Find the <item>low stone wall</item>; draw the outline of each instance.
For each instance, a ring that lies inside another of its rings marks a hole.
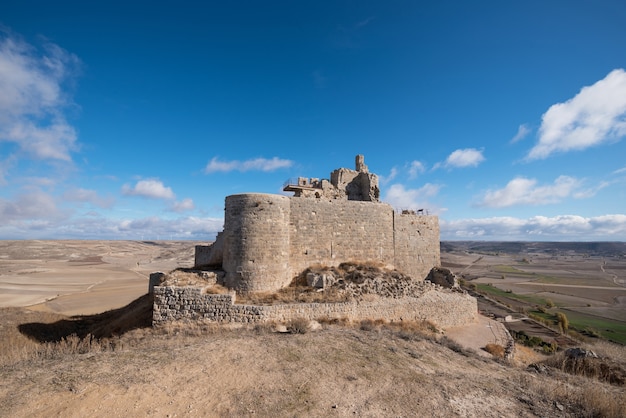
[[[324,318],[346,318],[351,320],[374,319],[383,319],[391,321],[409,320],[414,321],[427,320],[442,328],[467,324],[473,322],[477,316],[477,300],[466,294],[438,289],[434,289],[417,298],[409,297],[395,299],[387,298],[380,298],[370,301],[331,303],[285,304],[264,306],[242,305],[235,304],[235,294],[205,294],[207,288],[188,286],[181,287],[173,286],[155,286],[153,290],[154,296],[153,325],[157,325],[170,321],[194,321],[203,320],[219,322],[228,322],[251,323],[273,320],[286,321],[297,318],[315,319]]]

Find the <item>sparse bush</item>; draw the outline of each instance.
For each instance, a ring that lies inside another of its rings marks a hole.
[[[360,329],[366,331],[371,331],[379,328],[387,322],[381,319],[374,320],[370,319],[365,319],[360,322]]]
[[[567,373],[575,375],[579,375],[609,383],[615,385],[622,386],[626,385],[626,369],[624,365],[610,359],[601,358],[585,357],[577,358],[571,357],[564,353],[561,353],[546,360],[544,364],[555,368]]]
[[[505,352],[505,351],[504,347],[498,344],[488,343],[484,348],[484,350],[493,356],[497,358],[504,358]]]
[[[290,333],[295,334],[304,334],[308,332],[310,327],[310,321],[305,318],[294,318],[289,321],[287,325],[287,329]]]
[[[553,354],[557,352],[558,348],[558,343],[554,342],[549,343],[544,341],[541,345],[542,349],[542,351],[546,354]]]
[[[546,299],[546,307],[549,308],[554,308],[555,306],[554,302],[550,299]]]
[[[560,329],[563,333],[567,333],[569,326],[569,322],[567,317],[564,313],[560,312],[557,312],[556,315],[557,321]]]

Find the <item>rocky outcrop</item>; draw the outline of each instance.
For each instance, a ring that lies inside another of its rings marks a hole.
[[[431,268],[431,270],[425,280],[432,283],[436,284],[445,288],[452,288],[459,289],[459,284],[457,278],[451,271],[445,268],[437,267]]]

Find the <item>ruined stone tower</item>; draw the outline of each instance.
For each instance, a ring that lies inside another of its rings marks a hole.
[[[225,273],[223,285],[242,292],[273,291],[288,285],[292,279],[308,267],[315,264],[334,266],[347,261],[370,262],[381,263],[410,275],[416,280],[423,280],[432,268],[440,265],[438,217],[407,211],[397,214],[390,205],[378,201],[380,193],[377,176],[369,172],[362,155],[357,155],[354,169],[340,168],[330,173],[330,180],[301,177],[286,184],[284,190],[294,192],[294,196],[252,193],[233,195],[226,197],[224,230],[211,246],[196,246],[195,264],[197,268],[208,266],[221,268]]]

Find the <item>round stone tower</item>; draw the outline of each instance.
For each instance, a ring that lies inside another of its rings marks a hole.
[[[227,196],[225,202],[224,241],[223,268],[226,273],[225,283],[228,287],[242,292],[271,291],[277,290],[289,284],[291,280],[289,276],[289,255],[290,241],[289,234],[290,212],[290,200],[288,196],[254,193]]]

